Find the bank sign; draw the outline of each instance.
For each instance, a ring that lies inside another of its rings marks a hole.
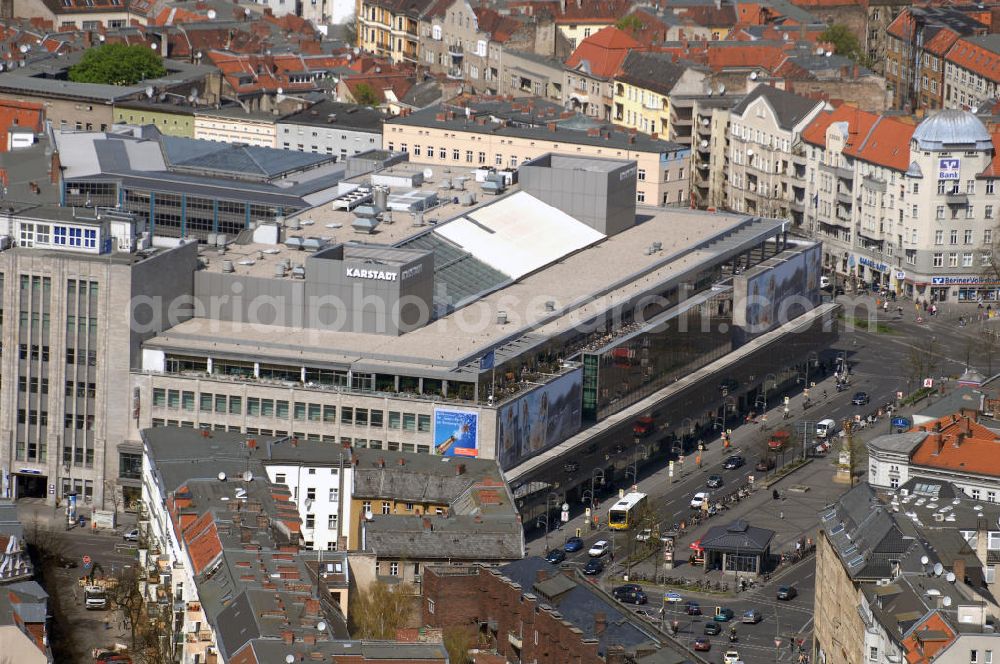
[[[966,285],[995,285],[1000,284],[1000,280],[992,278],[984,278],[976,276],[955,276],[953,277],[931,277],[931,284],[935,286]]]
[[[956,158],[940,158],[939,161],[937,180],[960,180],[960,159]]]

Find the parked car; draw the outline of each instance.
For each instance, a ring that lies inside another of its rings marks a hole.
[[[564,464],[564,472],[568,473],[573,473],[579,470],[579,463],[575,461],[571,461]]]
[[[870,402],[870,398],[867,392],[859,391],[854,394],[851,401],[852,405],[866,405]]]
[[[755,609],[751,609],[744,612],[741,618],[741,622],[745,624],[757,624],[762,620],[762,616],[761,612]]]
[[[727,622],[733,619],[734,613],[732,609],[722,607],[718,608],[714,616],[713,615],[713,620],[717,622]]]
[[[624,603],[640,604],[645,604],[648,600],[646,595],[641,586],[637,584],[624,584],[614,588],[611,593],[615,599]]]
[[[584,575],[600,575],[604,570],[604,564],[599,558],[593,558],[588,561],[583,570]]]
[[[669,591],[664,594],[663,599],[664,603],[679,603],[683,601],[683,597],[679,594],[673,591]]]
[[[721,475],[714,474],[709,476],[706,482],[706,486],[710,488],[718,488],[722,487],[723,483],[723,479]]]
[[[770,470],[774,468],[776,464],[774,459],[771,457],[765,457],[761,458],[755,466],[755,470],[765,472]]]
[[[709,639],[703,637],[699,637],[694,640],[693,649],[696,651],[709,651],[711,648],[711,643]]]
[[[78,563],[76,559],[75,559],[60,555],[56,555],[55,558],[55,565],[63,569],[72,569],[78,567]]]
[[[566,542],[564,546],[564,552],[570,553],[579,551],[583,548],[584,544],[583,540],[579,537],[570,537]]]
[[[123,534],[123,540],[130,542],[138,542],[139,538],[139,532],[138,528],[134,528],[127,531]]]
[[[656,429],[655,421],[652,417],[646,416],[637,419],[633,425],[633,433],[635,437],[645,437],[651,435]]]
[[[703,504],[705,504],[710,498],[710,494],[707,492],[697,492],[692,498],[690,502],[690,507],[693,509],[701,509]]]
[[[548,552],[545,559],[550,563],[554,564],[558,564],[566,560],[566,555],[564,551],[559,549],[553,549]]]
[[[736,469],[743,466],[745,463],[745,458],[739,455],[733,455],[726,459],[723,465],[724,469]]]
[[[700,605],[696,602],[692,601],[688,601],[685,608],[686,615],[701,615],[702,611]]]
[[[595,558],[604,556],[610,550],[610,543],[605,540],[599,540],[593,544],[588,551],[588,555]]]
[[[713,636],[721,634],[721,627],[718,623],[711,621],[705,623],[704,628],[704,634]]]
[[[793,586],[780,586],[777,591],[776,596],[778,600],[788,601],[794,599],[797,595],[797,589]]]
[[[645,542],[649,541],[652,537],[652,529],[647,528],[640,531],[636,536],[636,540],[641,542]]]
[[[738,386],[738,382],[733,378],[729,377],[724,379],[720,382],[719,387],[720,391],[724,391],[728,393],[732,393],[736,390]]]

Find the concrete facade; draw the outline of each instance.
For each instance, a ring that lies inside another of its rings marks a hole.
[[[240,143],[262,147],[277,147],[276,115],[266,113],[249,113],[237,107],[228,109],[195,111],[194,124],[194,138],[229,143]]]
[[[363,106],[323,101],[301,112],[282,117],[276,124],[276,148],[337,156],[339,161],[344,161],[347,157],[381,147],[382,116],[379,111]]]
[[[820,662],[824,661],[828,664],[857,664],[864,661],[865,626],[859,613],[859,593],[853,581],[844,569],[838,556],[822,529],[817,536],[816,551],[816,593],[814,607],[814,647]]]
[[[498,93],[502,95],[510,95],[515,97],[532,96],[551,100],[562,104],[563,98],[563,63],[555,58],[550,59],[530,53],[505,48],[502,56],[499,88]]]
[[[425,18],[421,23],[420,64],[429,67],[432,73],[445,74],[449,79],[466,81],[474,91],[495,95],[499,86],[502,45],[492,39],[492,34],[480,29],[477,16],[468,0],[456,0],[440,14]]]

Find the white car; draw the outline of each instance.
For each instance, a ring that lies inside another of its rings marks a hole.
[[[692,509],[701,509],[703,505],[709,501],[710,495],[708,492],[697,492],[691,500],[690,505]]]
[[[652,536],[652,532],[650,528],[646,528],[636,535],[636,540],[642,542],[646,542],[650,540]]]
[[[739,654],[736,650],[728,650],[724,655],[723,664],[741,664],[742,661]]]
[[[610,543],[605,540],[599,540],[593,544],[591,548],[588,551],[588,555],[592,557],[602,557],[609,551]]]

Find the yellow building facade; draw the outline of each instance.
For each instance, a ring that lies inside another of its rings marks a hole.
[[[190,109],[171,109],[168,105],[162,108],[158,106],[137,104],[125,106],[116,106],[114,110],[114,123],[119,124],[125,124],[141,126],[150,124],[155,125],[160,132],[165,135],[190,138],[195,138],[194,121],[194,112]]]
[[[669,136],[670,122],[670,103],[667,96],[641,86],[616,79],[614,86],[612,121],[617,125],[650,134],[657,134],[661,136]]]
[[[403,7],[394,3],[377,0],[358,0],[356,15],[357,45],[367,52],[390,58],[394,62],[407,62],[416,63],[419,55],[419,44],[418,23],[424,3],[407,5]]]

